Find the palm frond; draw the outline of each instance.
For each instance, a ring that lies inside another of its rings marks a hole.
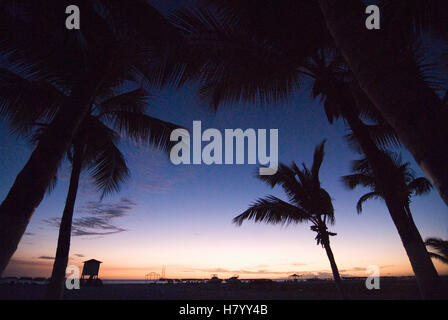
[[[172,53],[181,38],[171,24],[152,6],[145,0],[135,0],[131,3],[114,0],[80,0],[76,3],[82,10],[82,29],[68,32],[63,28],[66,19],[65,8],[72,3],[67,0],[49,0],[41,4],[26,0],[8,1],[4,0],[0,14],[0,54],[9,64],[28,71],[41,80],[50,80],[58,85],[69,89],[81,79],[88,77],[101,75],[109,84],[115,85],[126,80],[137,81],[145,81],[153,85],[161,85],[162,78],[167,84],[171,79],[160,72],[163,67],[167,53]]]
[[[35,81],[24,77],[5,68],[0,68],[0,117],[2,117],[7,121],[9,126],[14,133],[20,135],[25,135],[30,133],[32,128],[38,120],[47,121],[51,120],[65,97],[65,95],[48,83],[43,81]]]
[[[314,152],[313,161],[311,171],[312,176],[316,179],[319,180],[319,172],[324,156],[324,151],[326,140],[325,138],[316,148]]]
[[[49,80],[56,81],[62,84],[74,83],[85,70],[86,46],[82,43],[86,32],[100,32],[100,21],[93,22],[89,13],[93,11],[92,1],[81,1],[77,4],[84,8],[83,23],[85,28],[68,32],[61,32],[56,35],[55,30],[60,30],[65,23],[66,15],[64,15],[65,9],[71,2],[64,0],[49,0],[39,4],[32,1],[18,0],[16,1],[2,1],[2,10],[0,14],[0,54],[10,64],[26,70],[40,80]]]
[[[372,173],[371,167],[369,162],[367,158],[363,158],[361,159],[353,160],[351,164],[351,167],[353,172],[357,172],[369,175],[373,174]]]
[[[358,214],[362,213],[362,208],[363,204],[368,200],[375,199],[383,198],[382,197],[379,193],[375,192],[371,192],[361,196],[361,197],[358,201],[356,206]]]
[[[329,194],[325,189],[321,188],[319,191],[315,201],[315,207],[318,208],[316,211],[317,212],[324,217],[324,222],[333,225],[335,222],[334,208],[332,202],[331,196]]]
[[[147,101],[151,96],[145,89],[141,88],[137,88],[137,89],[127,92],[112,96],[99,103],[97,106],[102,115],[106,116],[110,113],[117,111],[124,111],[138,113],[143,113],[144,110],[147,104]]]
[[[118,38],[121,45],[117,48],[121,55],[116,61],[124,62],[129,61],[129,67],[126,71],[134,72],[135,77],[139,77],[151,86],[161,87],[171,83],[175,83],[178,76],[176,69],[179,67],[179,63],[183,54],[182,38],[174,26],[157,10],[146,0],[135,0],[131,4],[127,2],[118,0],[97,0],[99,10],[116,38]]]
[[[319,185],[315,184],[316,180],[312,178],[311,172],[306,166],[303,162],[302,164],[302,168],[299,168],[295,162],[291,163],[291,168],[294,172],[298,179],[298,180],[305,191],[311,192],[313,189],[317,190]]]
[[[174,30],[162,14],[149,4],[147,0],[134,0],[132,5],[119,0],[96,0],[98,6],[96,8],[115,31],[119,32],[120,36],[124,37],[131,36],[136,40],[145,41],[145,44],[151,45],[155,42],[161,41],[174,40],[169,36],[173,36]]]
[[[146,143],[164,151],[168,152],[173,144],[170,140],[171,132],[180,127],[173,124],[144,114],[126,111],[115,111],[110,114],[114,127],[120,132],[124,134],[129,138],[139,143]]]
[[[396,133],[390,126],[382,125],[366,125],[370,137],[374,142],[377,146],[383,150],[387,150],[387,148],[393,148],[400,147],[401,143]],[[347,140],[351,146],[355,148],[355,150],[361,152],[361,148],[357,137],[352,132],[346,135]]]
[[[448,264],[448,258],[440,255],[441,254],[439,254],[432,252],[428,252],[428,254],[429,254],[431,258],[433,258],[437,259],[446,264]]]
[[[311,53],[317,48],[326,48],[329,44],[331,40],[318,4],[313,0],[307,0],[295,1],[287,0],[267,1],[247,0],[243,1],[237,0],[201,0],[201,2],[214,9],[223,16],[223,20],[237,24],[242,30],[246,30],[252,34],[259,35],[272,39],[276,39],[277,44],[281,44],[297,50],[302,49],[299,40],[306,44]],[[289,30],[295,30],[296,37],[290,37]],[[281,25],[277,21],[282,21]]]
[[[359,186],[374,188],[376,184],[375,179],[371,176],[366,174],[356,173],[358,174],[353,174],[344,176],[341,178],[344,185],[348,188],[352,190]]]
[[[57,174],[56,174],[51,181],[48,187],[46,193],[47,191],[47,195],[49,195],[53,192],[57,185],[58,179],[58,178]]]
[[[301,185],[297,181],[295,172],[289,167],[282,163],[280,163],[276,173],[272,175],[259,175],[257,170],[256,177],[261,180],[265,182],[272,187],[274,187],[277,185],[281,186],[291,199],[297,194],[300,194],[302,191]]]
[[[262,222],[274,224],[282,224],[297,223],[309,220],[312,216],[305,211],[282,200],[273,196],[268,196],[268,197],[260,199],[252,205],[244,212],[240,215],[234,218],[233,221],[235,224],[240,225],[246,220],[254,220],[254,222]]]
[[[408,184],[408,188],[410,192],[412,192],[416,195],[421,195],[426,194],[430,192],[432,188],[432,185],[429,180],[423,177],[420,177],[413,180]]]
[[[117,192],[120,190],[120,186],[125,180],[129,178],[129,170],[123,155],[112,141],[109,143],[104,145],[102,149],[97,151],[97,155],[91,163],[90,173],[99,191],[101,191],[103,197],[108,194],[113,192]]]
[[[448,36],[448,27],[446,22],[448,19],[448,6],[446,1],[442,0],[433,0],[429,1],[425,0],[381,0],[381,5],[384,7],[383,12],[386,19],[390,21],[390,24],[397,28],[401,26],[406,30],[417,35],[421,35],[425,32],[429,32],[444,39]]]
[[[220,104],[228,102],[257,102],[265,104],[286,99],[292,95],[294,89],[300,84],[300,74],[296,71],[297,61],[301,59],[299,53],[293,56],[287,52],[283,52],[266,38],[261,39],[252,34],[245,32],[204,8],[194,10],[183,10],[176,13],[172,20],[185,34],[189,47],[191,60],[187,62],[183,77],[187,79],[199,79],[200,87],[200,97],[216,109]]]
[[[96,158],[98,154],[103,148],[111,143],[117,143],[119,140],[119,135],[96,117],[91,115],[85,118],[79,127],[72,141],[72,144],[69,150],[69,160],[72,161],[75,146],[78,147],[82,147],[83,151],[83,167],[90,166],[91,162]]]
[[[440,260],[443,262],[448,264],[448,241],[440,238],[429,238],[425,240],[425,245],[431,248],[437,252],[429,252],[430,256]]]

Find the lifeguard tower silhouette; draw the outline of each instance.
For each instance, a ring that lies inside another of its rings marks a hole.
[[[91,260],[84,261],[84,263],[81,280],[81,284],[88,286],[98,286],[103,285],[101,281],[98,277],[99,270],[100,264],[103,262],[93,259],[89,259]],[[87,279],[84,277],[88,276],[88,278]]]

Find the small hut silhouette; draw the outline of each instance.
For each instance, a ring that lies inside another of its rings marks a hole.
[[[98,277],[99,270],[100,264],[103,262],[93,259],[89,259],[91,260],[84,261],[84,264],[82,274],[82,283],[85,285],[102,285],[101,281]],[[86,281],[85,277],[87,276],[89,277]]]

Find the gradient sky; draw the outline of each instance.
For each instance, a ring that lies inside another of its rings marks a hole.
[[[95,208],[97,217],[103,217],[103,228],[89,229],[75,229],[76,233],[72,238],[70,264],[81,266],[83,261],[93,258],[103,261],[99,276],[106,279],[143,279],[148,272],[161,272],[162,266],[166,264],[166,276],[176,278],[205,278],[216,272],[221,278],[237,274],[244,278],[281,278],[293,273],[328,277],[331,271],[324,249],[316,245],[314,234],[307,225],[274,226],[247,222],[240,227],[233,226],[231,219],[242,212],[257,198],[270,194],[285,198],[280,189],[272,189],[254,177],[256,165],[173,166],[166,155],[147,147],[137,146],[124,140],[121,147],[127,158],[132,176],[120,193],[100,200],[87,174],[83,175],[75,211],[75,218],[80,223],[92,218],[91,208]],[[412,271],[404,249],[384,203],[380,200],[367,202],[362,215],[356,214],[355,203],[366,190],[348,191],[340,181],[340,176],[350,173],[350,161],[359,157],[348,146],[343,137],[347,132],[342,120],[329,126],[320,103],[311,99],[307,86],[288,101],[263,107],[243,104],[225,106],[214,114],[196,98],[196,86],[192,84],[179,90],[165,89],[149,102],[148,113],[191,129],[193,120],[201,120],[203,129],[248,128],[279,129],[279,161],[289,164],[293,160],[310,164],[315,145],[327,137],[326,155],[321,171],[321,181],[334,200],[336,224],[329,229],[339,234],[330,240],[341,275],[365,276],[366,266],[375,265],[380,267],[382,275],[411,275]],[[69,164],[65,161],[59,171],[59,182],[52,194],[46,196],[37,210],[17,250],[3,276],[50,276],[53,257],[55,253],[58,231],[52,222],[62,215],[70,172]],[[26,141],[9,134],[5,123],[0,121],[0,199],[4,199],[15,178],[31,154],[32,148]],[[429,195],[413,199],[411,206],[416,222],[423,238],[431,236],[448,238],[447,208],[436,192],[432,191]],[[419,176],[423,174],[406,150],[402,150],[404,160],[411,162],[413,168]],[[440,274],[448,274],[448,267],[434,262]],[[173,7],[171,2],[164,2],[163,12]]]

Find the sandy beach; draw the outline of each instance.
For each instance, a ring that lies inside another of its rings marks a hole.
[[[339,299],[333,281],[317,281],[314,282],[280,283],[258,284],[250,283],[234,284],[107,284],[101,287],[83,287],[79,290],[64,291],[64,299],[71,300],[115,300],[119,299],[136,300],[235,300],[318,300]],[[350,280],[344,281],[344,288],[347,293],[347,299],[353,299],[369,300],[376,299],[399,299],[408,300],[419,299],[418,289],[415,280],[407,279],[382,279],[380,290],[367,290],[363,280]],[[42,299],[45,293],[45,287],[36,285],[1,285],[0,290],[0,299],[10,300],[23,299],[27,300]],[[441,291],[445,293],[444,299],[448,299],[448,279],[441,280]]]

